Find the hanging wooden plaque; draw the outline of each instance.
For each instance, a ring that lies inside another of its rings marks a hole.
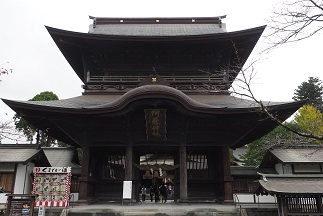
[[[166,133],[167,133],[166,128],[166,109],[145,109],[146,129],[147,141],[163,141],[167,140]]]

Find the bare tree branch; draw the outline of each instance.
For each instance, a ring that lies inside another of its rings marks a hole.
[[[284,44],[303,40],[313,36],[319,32],[323,29],[323,0],[285,0],[282,4],[275,8],[271,17],[268,21],[269,25],[267,26],[268,32],[265,37],[269,46],[265,51],[271,50]]]
[[[13,69],[11,68],[6,67],[3,65],[8,64],[10,63],[8,62],[5,63],[1,65],[0,66],[0,76],[6,74],[12,73]],[[1,78],[0,80],[1,82]]]
[[[6,139],[18,142],[23,136],[19,131],[15,129],[14,123],[13,120],[8,120],[6,121],[1,121],[0,124],[0,142],[1,144],[1,140]]]
[[[319,136],[315,135],[312,133],[310,134],[304,133],[289,127],[277,118],[275,114],[270,109],[263,101],[257,99],[254,94],[251,87],[251,80],[253,79],[255,72],[255,68],[254,66],[255,62],[251,63],[253,64],[250,64],[241,70],[241,76],[236,78],[235,83],[236,81],[236,85],[240,88],[239,90],[234,88],[232,88],[232,93],[236,95],[238,95],[242,97],[246,97],[254,101],[259,105],[259,112],[264,114],[269,118],[276,122],[279,125],[299,136],[312,139],[319,140],[323,140],[323,136]]]

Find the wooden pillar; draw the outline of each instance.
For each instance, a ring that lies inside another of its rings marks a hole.
[[[133,166],[132,172],[133,186],[133,196],[136,201],[136,202],[140,202],[140,196],[139,196],[142,184],[140,187],[140,185],[141,181],[139,180],[143,177],[141,176],[140,175],[140,170],[138,168],[134,167]],[[140,164],[140,154],[136,151],[133,150],[133,162],[137,164]]]
[[[179,149],[179,156],[180,174],[180,186],[179,190],[180,196],[179,202],[188,202],[187,183],[187,159],[186,146],[180,146]]]
[[[180,186],[179,181],[179,172],[180,172],[179,168],[174,170],[174,182],[173,180],[174,188],[174,201],[177,202],[178,202],[179,196],[179,190]],[[177,152],[174,156],[174,163],[175,165],[179,165],[179,153]]]
[[[277,200],[278,209],[277,207],[278,211],[278,216],[282,216],[283,215],[282,208],[281,204],[282,200],[280,196],[276,196]]]
[[[318,195],[316,196],[315,197],[316,201],[317,211],[318,213],[322,213],[322,200],[320,196]]]
[[[224,202],[227,203],[233,203],[233,195],[232,178],[231,174],[230,161],[229,148],[225,146],[223,146],[223,164],[224,190]]]
[[[83,152],[82,165],[81,176],[79,179],[80,186],[79,191],[79,202],[87,202],[88,198],[88,184],[89,168],[90,154],[90,150],[88,146],[84,146],[86,147],[83,147]]]
[[[133,150],[132,146],[127,146],[126,148],[126,152],[125,169],[125,180],[128,181],[132,181],[132,168],[133,154]]]
[[[287,216],[288,214],[288,205],[287,198],[284,196],[282,196],[282,203],[281,201],[282,205],[282,216]]]

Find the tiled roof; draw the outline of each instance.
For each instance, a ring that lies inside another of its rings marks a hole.
[[[80,170],[81,166],[77,164],[73,163],[73,158],[75,153],[75,149],[74,148],[54,147],[45,147],[41,149],[43,149],[46,156],[52,167],[72,167],[72,173],[76,169]]]
[[[323,180],[322,182],[323,175],[268,175],[263,177],[263,180],[258,180],[262,188],[271,194],[311,194],[309,195],[316,194],[323,194]]]
[[[231,108],[235,109],[244,108],[249,108],[260,107],[255,101],[243,99],[228,95],[213,95],[193,94],[187,95],[180,91],[173,88],[167,86],[157,85],[148,85],[146,86],[139,87],[128,92],[123,95],[84,95],[72,98],[60,100],[50,101],[16,101],[20,103],[51,107],[61,108],[82,109],[87,109],[104,107],[115,106],[120,103],[140,94],[147,94],[153,91],[155,96],[159,93],[163,93],[171,95],[177,95],[178,100],[180,98],[196,107],[221,108]],[[266,106],[283,104],[287,103],[273,102],[263,102]]]
[[[120,36],[185,36],[204,35],[222,33],[226,32],[224,23],[221,28],[218,24],[121,24],[123,25],[117,24],[108,24],[106,25],[98,25],[94,28],[90,28],[89,33],[109,35]]]
[[[157,37],[172,36],[186,36],[205,35],[221,33],[227,32],[226,31],[225,23],[224,25],[221,20],[227,16],[207,17],[140,17],[142,18],[134,17],[117,18],[107,17],[94,17],[90,16],[90,19],[93,19],[93,23],[94,24],[90,25],[89,33],[108,35],[121,36],[153,36]]]
[[[31,148],[24,148],[26,147],[18,148],[9,148],[5,145],[4,145],[0,147],[0,163],[25,163],[30,161],[42,151],[41,149]],[[16,146],[19,147],[19,145]]]
[[[273,149],[269,151],[279,160],[284,163],[323,163],[323,149],[318,146],[316,147],[309,147],[303,148],[305,147],[297,148],[285,148]]]

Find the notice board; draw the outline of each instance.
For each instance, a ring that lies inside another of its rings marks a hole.
[[[123,199],[131,199],[132,195],[131,197],[132,193],[132,181],[124,181],[123,184]]]
[[[32,216],[33,214],[33,206],[35,198],[35,195],[23,194],[6,194],[6,196],[8,196],[7,214],[5,215],[10,216]]]
[[[64,207],[68,205],[70,191],[71,175],[71,167],[35,167],[33,171],[34,171],[33,194],[37,195],[35,202],[35,206],[39,206],[44,205],[48,207]]]

